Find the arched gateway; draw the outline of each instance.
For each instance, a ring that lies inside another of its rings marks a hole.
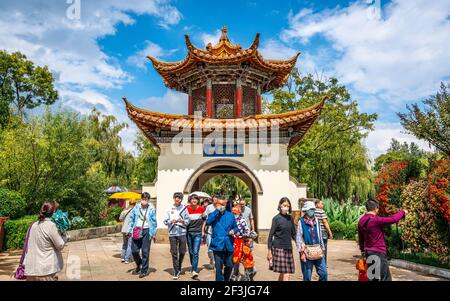
[[[298,54],[287,60],[265,60],[258,51],[259,33],[249,48],[244,49],[239,45],[233,45],[227,35],[227,29],[223,28],[219,43],[215,45],[208,44],[205,49],[195,48],[186,34],[187,56],[184,61],[172,63],[165,62],[149,57],[155,69],[162,77],[167,87],[188,94],[188,115],[168,114],[149,111],[135,107],[124,98],[128,114],[148,139],[160,149],[157,177],[154,183],[143,184],[143,191],[148,191],[152,196],[157,214],[159,240],[164,241],[166,237],[166,229],[162,222],[164,211],[171,205],[173,192],[181,191],[186,194],[199,189],[211,178],[220,174],[229,174],[241,178],[252,191],[252,205],[258,231],[263,242],[270,227],[272,217],[276,214],[277,203],[281,197],[286,196],[291,199],[294,210],[298,210],[298,198],[306,196],[306,185],[299,184],[289,176],[288,150],[298,143],[319,115],[325,100],[311,107],[300,110],[278,114],[261,114],[261,94],[283,86],[297,60]]]

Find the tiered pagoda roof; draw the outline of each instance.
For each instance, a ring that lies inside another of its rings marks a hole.
[[[216,65],[235,65],[244,64],[251,67],[260,72],[261,81],[264,81],[261,91],[263,93],[284,85],[292,69],[295,65],[300,52],[287,60],[274,60],[264,59],[258,51],[260,33],[257,33],[253,42],[249,48],[244,49],[238,44],[233,45],[229,39],[227,33],[227,28],[223,27],[219,43],[213,46],[210,42],[205,49],[198,48],[192,44],[188,35],[185,35],[186,45],[188,50],[188,54],[183,61],[175,62],[164,62],[150,56],[148,56],[157,72],[163,77],[166,86],[183,92],[187,92],[187,88],[183,83],[184,78],[183,75],[189,73],[194,69],[201,69],[206,65],[212,66]]]
[[[326,99],[326,97],[319,103],[304,109],[278,114],[263,114],[234,119],[218,119],[197,117],[193,115],[169,114],[150,111],[139,108],[133,105],[124,97],[123,99],[126,105],[128,115],[151,141],[158,146],[158,139],[156,135],[159,130],[165,130],[170,131],[188,129],[192,131],[201,131],[205,133],[209,133],[217,129],[226,129],[251,131],[252,130],[271,130],[275,125],[279,129],[289,129],[290,134],[288,148],[290,148],[299,142],[320,114],[322,108]]]
[[[162,62],[152,57],[148,57],[152,62],[155,69],[163,78],[166,86],[189,94],[189,106],[192,98],[199,104],[207,106],[201,110],[202,116],[191,115],[195,110],[189,109],[190,115],[174,114],[170,114],[155,112],[138,108],[130,103],[124,98],[128,115],[151,141],[156,145],[160,143],[169,143],[176,134],[181,132],[189,134],[202,132],[202,139],[209,133],[219,129],[237,132],[244,130],[246,134],[245,139],[249,140],[253,137],[250,132],[267,130],[270,135],[277,135],[275,127],[282,137],[281,143],[287,143],[289,149],[299,142],[320,114],[326,98],[320,102],[308,108],[279,114],[260,114],[260,94],[283,86],[297,60],[299,53],[287,60],[268,60],[263,58],[258,51],[259,39],[258,33],[249,48],[244,49],[238,44],[232,44],[228,37],[226,27],[224,27],[219,41],[216,45],[208,44],[204,50],[194,46],[186,34],[188,53],[185,59],[179,62]],[[224,117],[220,119],[209,111],[216,102],[220,103],[224,103],[232,108],[236,107],[239,114],[234,114],[236,118]],[[256,103],[259,109],[252,112],[241,115],[242,105],[252,105]],[[196,96],[192,96],[193,90],[197,92]],[[242,86],[245,90],[242,97]]]

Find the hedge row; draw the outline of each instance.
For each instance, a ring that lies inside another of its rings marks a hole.
[[[37,220],[37,215],[31,215],[29,216],[25,216],[19,219],[13,220],[9,220],[4,224],[5,229],[4,248],[7,250],[11,250],[22,249],[25,241],[26,234],[30,225]]]
[[[330,227],[333,233],[334,240],[335,239],[343,239],[356,240],[357,238],[357,223],[353,223],[347,225],[340,221],[333,221],[331,222],[330,223]]]

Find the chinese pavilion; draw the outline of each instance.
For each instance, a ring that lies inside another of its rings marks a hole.
[[[143,191],[148,191],[152,195],[157,214],[159,240],[164,240],[167,234],[162,221],[164,211],[172,202],[173,192],[181,191],[186,194],[200,190],[207,181],[216,175],[225,174],[237,176],[245,182],[252,192],[252,200],[248,200],[254,213],[256,226],[263,242],[270,227],[272,217],[276,214],[277,204],[281,197],[286,196],[290,198],[294,210],[298,210],[298,199],[306,196],[306,185],[299,183],[289,176],[288,150],[299,142],[320,114],[324,101],[305,109],[278,114],[261,114],[261,94],[283,86],[296,62],[300,52],[287,60],[274,60],[264,59],[258,51],[259,33],[249,48],[244,49],[238,44],[231,44],[224,26],[218,45],[208,44],[204,50],[192,45],[188,35],[185,36],[188,53],[183,61],[175,62],[163,62],[152,57],[148,57],[168,88],[176,90],[187,94],[187,115],[168,114],[141,109],[133,105],[124,98],[128,114],[142,132],[160,150],[157,177],[154,183],[143,184]]]

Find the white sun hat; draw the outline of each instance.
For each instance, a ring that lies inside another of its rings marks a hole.
[[[316,209],[315,204],[313,201],[306,201],[303,206],[302,209],[302,211],[307,211],[312,209]]]

